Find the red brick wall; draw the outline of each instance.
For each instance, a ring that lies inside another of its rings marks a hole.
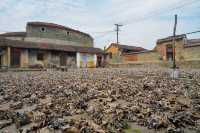
[[[131,54],[133,55],[123,55],[123,61],[126,62],[131,62],[138,61],[138,58],[136,54]]]
[[[163,60],[166,60],[167,56],[166,58],[167,54],[166,56],[166,45],[164,44],[158,44],[156,47],[157,50],[160,55],[162,55]]]

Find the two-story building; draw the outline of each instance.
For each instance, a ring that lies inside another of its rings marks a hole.
[[[41,66],[46,68],[56,66],[64,66],[81,68],[88,67],[95,67],[100,66],[104,56],[104,51],[98,48],[94,48],[93,43],[93,39],[90,35],[77,30],[72,29],[61,25],[51,23],[37,22],[28,22],[26,28],[26,32],[16,32],[0,34],[0,65],[8,67],[34,67]]]

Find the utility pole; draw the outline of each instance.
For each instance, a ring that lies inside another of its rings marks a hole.
[[[176,47],[175,49],[176,45],[175,47],[176,40],[176,36],[177,22],[177,15],[175,15],[175,22],[173,32],[173,69],[176,69]]]
[[[119,44],[119,35],[120,27],[124,26],[120,24],[115,24],[116,28],[117,38],[117,44]]]

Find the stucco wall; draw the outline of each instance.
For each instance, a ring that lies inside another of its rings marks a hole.
[[[184,40],[179,40],[181,41],[176,41],[175,46],[175,50],[176,60],[179,61],[183,61],[184,57],[184,52],[185,48],[184,47],[184,42],[185,44]]]
[[[29,50],[28,58],[29,62],[29,66],[36,65],[36,64],[40,64],[44,66],[45,62],[44,64],[44,61],[38,61],[37,58],[37,53],[40,51],[36,50]]]
[[[85,46],[89,47],[89,45],[85,45],[81,43],[77,42],[73,41],[75,42],[71,41],[69,41],[65,40],[67,41],[55,39],[43,38],[31,37],[27,37],[23,40],[31,42],[44,43],[49,43],[56,44],[60,45],[58,44],[62,45],[66,45],[79,46]]]
[[[21,50],[20,63],[20,67],[28,67],[29,62],[28,57],[28,50],[27,49],[23,49]]]
[[[106,51],[107,53],[118,54],[119,52],[119,48],[115,46],[110,46]]]
[[[200,60],[200,46],[196,47],[189,47],[184,49],[183,54],[183,60],[187,60],[185,61],[192,60]]]
[[[123,56],[121,55],[121,51],[118,50],[120,49],[116,46],[111,45],[106,51],[106,53],[112,53],[112,54],[108,60],[106,60],[110,63],[119,63],[123,62]]]
[[[67,66],[71,68],[76,68],[76,55],[68,55],[67,58]]]
[[[53,43],[58,42],[55,44],[60,44],[73,45],[80,46],[93,47],[93,39],[90,37],[84,34],[69,30],[59,29],[47,27],[31,26],[27,26],[27,38],[24,40],[31,41],[35,42],[37,39],[37,42]],[[40,29],[44,28],[45,30],[43,31]],[[67,41],[64,43],[62,42]],[[72,43],[73,42],[75,43]]]
[[[60,66],[60,56],[62,54],[59,52],[46,51],[30,50],[29,50],[28,58],[29,60],[29,65],[41,64],[45,66],[44,67]],[[62,53],[63,54],[66,56],[66,66],[68,67],[75,68],[76,66],[76,54],[64,53]],[[42,52],[44,55],[44,60],[42,61],[37,60],[37,54],[38,52]]]
[[[45,51],[33,50],[29,50],[28,55],[28,59],[29,61],[28,62],[29,66],[37,64],[40,64],[44,66],[44,67],[48,67],[51,62],[51,55],[49,51]],[[38,52],[40,52],[44,54],[44,60],[43,61],[37,60],[37,56]]]
[[[123,56],[120,55],[122,54],[117,53],[119,54],[113,54],[111,58],[109,58],[108,62],[111,63],[122,63],[123,61]]]
[[[155,51],[150,52],[142,53],[138,54],[138,61],[141,62],[157,62],[161,61],[160,58],[161,55],[157,52]]]

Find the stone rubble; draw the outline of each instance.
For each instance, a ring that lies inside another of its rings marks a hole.
[[[66,72],[53,71],[43,72],[10,72],[0,73],[0,132],[18,132],[29,133],[34,132],[55,133],[121,133],[130,128],[130,123],[135,123],[142,127],[146,127],[150,130],[156,130],[157,132],[176,133],[183,133],[187,131],[196,132],[200,131],[200,70],[182,70],[179,80],[170,78],[170,74],[168,69],[164,69],[124,68],[112,69],[91,69],[69,70]],[[15,129],[9,130],[9,126],[15,124]]]

